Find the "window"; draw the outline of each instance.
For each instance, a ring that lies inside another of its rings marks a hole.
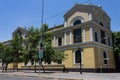
[[[84,22],[84,18],[81,16],[77,16],[75,17],[71,20],[70,25],[73,26],[80,24]]]
[[[95,40],[97,43],[98,39],[97,32],[95,32]]]
[[[82,51],[78,50],[75,52],[75,63],[82,63],[81,52]]]
[[[99,23],[103,28],[104,26],[102,22]]]
[[[75,30],[74,31],[74,43],[77,43],[82,42],[82,36],[81,29],[77,29]]]
[[[106,40],[104,39],[105,37],[105,32],[101,30],[100,33],[101,31],[101,43],[106,44]]]
[[[103,54],[104,60],[104,64],[108,64],[108,58],[106,52],[104,50]]]
[[[110,38],[108,38],[108,44],[110,47]]]
[[[80,20],[76,20],[73,25],[77,25],[82,23],[81,22]]]
[[[62,46],[62,38],[58,38],[58,46]]]

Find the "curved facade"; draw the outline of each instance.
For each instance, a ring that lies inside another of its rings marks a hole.
[[[57,26],[49,30],[53,32],[52,47],[65,51],[63,52],[68,55],[63,63],[67,69],[68,67],[70,71],[71,70],[79,70],[80,64],[81,62],[84,71],[96,71],[94,72],[101,71],[107,71],[114,70],[115,68],[115,64],[113,51],[112,42],[112,38],[110,26],[110,18],[102,8],[97,6],[91,5],[89,5],[77,4],[67,12],[64,16],[64,24],[62,25]],[[81,55],[75,53],[78,47],[80,47],[82,48]],[[79,61],[80,60],[82,61]]]

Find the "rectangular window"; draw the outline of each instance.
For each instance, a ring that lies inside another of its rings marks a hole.
[[[110,38],[108,38],[108,44],[110,47]]]
[[[101,30],[101,43],[106,44],[106,40],[104,39],[105,37],[105,32]]]
[[[95,32],[95,41],[98,42],[98,39],[97,32]]]
[[[75,30],[74,31],[74,43],[78,43],[82,42],[82,36],[81,29],[77,29]]]
[[[58,46],[62,46],[62,38],[58,38]]]

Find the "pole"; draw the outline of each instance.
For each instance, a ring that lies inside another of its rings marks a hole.
[[[82,50],[79,46],[77,51],[80,55],[80,74],[82,74],[82,63],[81,54],[81,50]]]
[[[42,0],[42,6],[41,19],[41,28],[40,41],[40,45],[42,43],[42,37],[43,25],[43,20],[44,8],[44,0]],[[39,73],[40,75],[40,66],[42,65],[41,58],[39,55]],[[40,48],[39,54],[40,55],[41,50]],[[42,46],[40,46],[40,47],[41,47]]]
[[[80,74],[82,74],[82,63],[80,63]]]
[[[100,69],[100,73],[102,73],[102,63],[101,58],[100,47],[99,42],[98,44],[98,48],[99,60]],[[101,40],[100,39],[100,41],[101,41]]]

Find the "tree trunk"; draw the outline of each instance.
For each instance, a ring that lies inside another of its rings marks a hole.
[[[35,61],[34,71],[36,74],[36,59]]]

